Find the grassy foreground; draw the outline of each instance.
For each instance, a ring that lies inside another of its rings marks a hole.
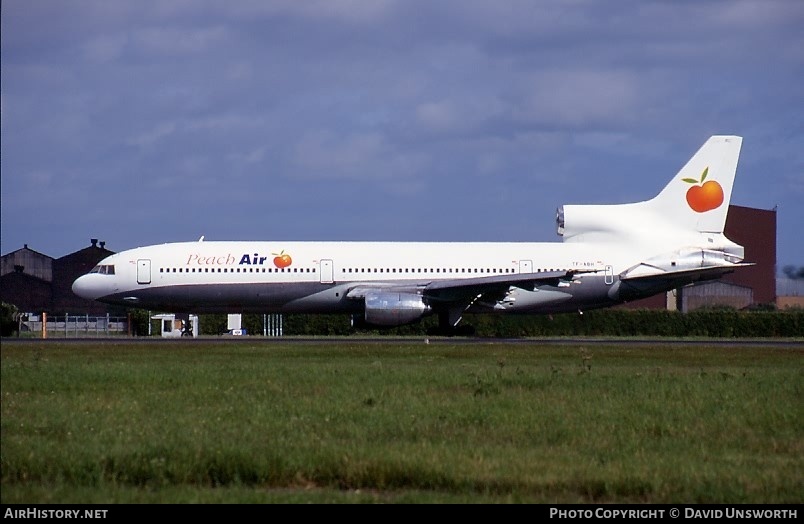
[[[804,347],[662,346],[513,344],[481,344],[400,342],[266,343],[254,338],[253,343],[76,343],[3,341],[0,458],[3,503],[375,502],[396,503],[526,502],[531,503],[802,503],[804,497]]]

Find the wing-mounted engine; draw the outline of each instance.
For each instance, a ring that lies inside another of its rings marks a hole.
[[[415,322],[431,312],[430,306],[425,303],[421,295],[410,292],[396,292],[385,290],[370,290],[363,293],[364,307],[363,322],[368,325],[383,327],[395,327]],[[350,293],[350,297],[354,295]]]

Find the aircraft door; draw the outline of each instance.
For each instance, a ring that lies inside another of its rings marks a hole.
[[[320,282],[323,284],[330,284],[334,282],[333,260],[328,259],[324,259],[320,261]]]
[[[530,260],[520,260],[519,263],[519,272],[522,274],[527,273],[531,273],[533,272],[532,261]]]
[[[613,266],[609,265],[605,265],[605,284],[609,285],[613,283]]]
[[[139,259],[137,262],[137,284],[151,284],[151,261],[148,259]]]

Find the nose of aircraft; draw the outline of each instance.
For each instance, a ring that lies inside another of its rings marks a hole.
[[[103,278],[97,278],[104,275],[90,274],[82,276],[75,280],[72,286],[73,293],[82,298],[93,300],[104,295],[107,291],[106,286],[104,286]]]

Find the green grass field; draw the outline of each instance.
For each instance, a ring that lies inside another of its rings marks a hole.
[[[245,343],[176,341],[152,344],[2,340],[2,405],[0,453],[3,503],[244,503],[249,502],[522,503],[802,503],[804,495],[804,346],[640,345],[529,344],[398,341],[310,343],[268,343],[257,338]]]

